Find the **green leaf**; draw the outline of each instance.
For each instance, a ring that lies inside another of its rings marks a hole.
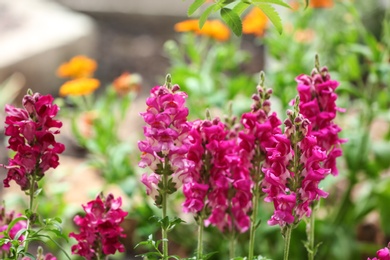
[[[187,12],[188,16],[190,16],[199,8],[204,4],[206,0],[195,0],[189,7]]]
[[[242,25],[241,20],[237,13],[235,13],[232,9],[226,8],[222,8],[220,12],[222,18],[232,30],[233,31],[235,35],[240,36],[242,33]]]
[[[214,4],[212,5],[210,5],[202,14],[199,19],[199,28],[202,28],[205,23],[212,12],[213,12],[216,5]]]
[[[233,10],[236,14],[241,15],[249,6],[250,8],[250,3],[243,2],[239,2],[238,4],[233,7]]]
[[[271,5],[264,3],[254,3],[255,5],[263,11],[273,24],[281,35],[282,32],[283,30],[281,19],[279,15]]]
[[[291,7],[286,3],[281,0],[252,0],[252,2],[256,5],[257,3],[262,4],[260,3],[269,4],[274,4],[286,7],[291,9]]]

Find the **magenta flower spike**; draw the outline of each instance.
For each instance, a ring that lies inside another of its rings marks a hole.
[[[123,233],[123,229],[120,225],[128,213],[121,209],[122,203],[121,196],[116,199],[111,193],[105,198],[101,193],[93,200],[84,205],[85,216],[75,216],[74,221],[76,225],[80,227],[80,233],[77,234],[73,232],[68,236],[77,239],[77,244],[72,246],[72,254],[77,254],[88,260],[95,259],[105,259],[100,257],[114,254],[118,251],[123,253],[125,249],[119,239],[127,236]]]
[[[64,151],[65,147],[63,144],[56,142],[55,135],[59,133],[59,129],[63,124],[59,121],[54,119],[60,108],[53,103],[54,98],[50,95],[42,95],[38,93],[29,93],[23,97],[23,108],[16,108],[11,105],[6,105],[5,110],[7,114],[5,121],[5,135],[10,137],[8,141],[9,144],[7,148],[15,152],[15,156],[9,160],[9,165],[3,166],[8,169],[7,177],[3,181],[5,187],[9,187],[10,180],[14,180],[19,185],[22,190],[27,191],[31,189],[36,189],[37,182],[42,178],[47,170],[51,168],[56,168],[59,164],[59,159],[58,155]]]
[[[147,107],[147,111],[141,114],[146,124],[144,127],[144,135],[146,139],[138,142],[138,147],[142,153],[139,165],[142,168],[149,167],[152,173],[143,175],[141,181],[146,187],[147,194],[153,198],[157,206],[161,207],[161,192],[158,185],[162,180],[163,171],[166,171],[169,176],[169,185],[172,193],[178,189],[186,179],[189,162],[186,158],[189,147],[188,135],[190,130],[190,124],[187,122],[188,110],[185,106],[185,101],[187,97],[186,93],[179,91],[179,87],[175,85],[172,87],[166,86],[157,86],[152,89],[150,93],[150,97],[146,100]]]
[[[340,145],[347,140],[339,138],[339,134],[342,129],[334,122],[337,112],[345,112],[345,110],[336,106],[336,101],[338,97],[335,91],[339,84],[339,82],[332,80],[326,66],[320,69],[318,65],[316,65],[317,68],[313,70],[311,76],[307,75],[301,75],[296,78],[298,85],[297,89],[299,93],[300,101],[299,105],[300,113],[311,122],[311,134],[316,137],[318,146],[322,147],[327,152],[327,157],[324,163],[326,168],[330,168],[333,175],[338,175],[338,170],[336,164],[336,158],[342,156],[342,152]]]

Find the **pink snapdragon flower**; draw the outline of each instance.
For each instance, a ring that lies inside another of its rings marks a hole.
[[[182,183],[186,181],[187,171],[190,161],[186,159],[187,154],[189,147],[189,142],[188,137],[191,125],[187,122],[188,110],[185,106],[185,101],[187,97],[186,93],[179,91],[179,86],[175,85],[173,87],[161,86],[157,86],[152,89],[150,93],[150,97],[146,100],[147,107],[147,111],[141,114],[146,124],[144,127],[144,134],[147,140],[138,141],[138,146],[142,154],[139,166],[143,168],[148,167],[154,172],[149,176],[145,174],[142,177],[142,183],[146,186],[148,195],[152,196],[156,203],[156,206],[160,204],[161,197],[159,193],[158,184],[164,171],[169,171],[170,181],[174,186],[175,190],[180,187]]]
[[[269,225],[279,225],[283,227],[288,224],[297,224],[304,216],[309,217],[311,213],[310,205],[322,197],[326,197],[327,193],[321,190],[318,186],[320,182],[330,173],[330,169],[324,168],[324,162],[327,158],[326,153],[317,143],[316,137],[311,134],[311,128],[310,121],[297,112],[288,111],[289,118],[285,122],[285,129],[284,134],[275,134],[276,143],[271,147],[267,148],[267,158],[263,168],[265,174],[265,178],[263,184],[263,190],[267,195],[264,201],[273,202],[275,210],[271,218],[268,222]]]
[[[367,260],[390,260],[390,252],[389,247],[390,249],[390,242],[387,247],[384,248],[377,251],[376,257],[372,258],[368,258]]]
[[[63,124],[59,121],[54,119],[60,108],[53,103],[54,98],[50,95],[43,95],[36,93],[25,95],[23,99],[23,108],[16,108],[10,105],[6,105],[5,110],[7,114],[5,121],[5,135],[10,137],[8,141],[9,145],[8,148],[16,152],[15,157],[9,160],[9,165],[4,167],[8,169],[7,177],[3,181],[5,187],[9,187],[9,183],[12,179],[20,186],[22,190],[28,190],[37,181],[41,179],[49,168],[56,168],[59,164],[59,159],[58,155],[64,151],[65,147],[63,144],[56,142],[55,135],[59,133],[59,129]]]
[[[183,207],[183,212],[191,212],[197,215],[201,214],[204,219],[204,223],[198,223],[206,226],[211,225],[215,226],[223,232],[229,232],[234,229],[244,233],[249,227],[249,218],[247,213],[250,209],[251,202],[250,183],[238,173],[239,169],[239,158],[237,155],[237,142],[225,124],[217,118],[213,120],[197,120],[192,123],[192,128],[189,136],[191,144],[187,157],[192,163],[188,173],[189,181],[183,185],[183,192],[186,198]]]
[[[123,229],[120,225],[128,213],[121,209],[122,203],[121,196],[116,199],[110,193],[105,199],[102,195],[98,195],[95,200],[88,202],[87,205],[83,205],[83,208],[86,214],[83,218],[79,215],[75,216],[74,221],[80,228],[80,233],[78,234],[72,232],[69,236],[75,238],[78,243],[72,246],[72,254],[77,254],[89,260],[92,259],[97,259],[98,256],[105,256],[116,253],[116,251],[123,252],[125,251],[124,245],[120,243],[119,238],[127,236],[123,233]]]
[[[311,122],[311,134],[317,138],[317,145],[323,148],[327,152],[327,157],[324,163],[326,168],[330,168],[333,175],[337,175],[338,173],[336,162],[336,158],[342,156],[342,151],[339,145],[347,141],[344,139],[340,139],[339,136],[341,129],[337,124],[333,123],[337,113],[346,111],[336,106],[337,94],[334,92],[339,85],[339,82],[332,80],[327,68],[323,66],[322,70],[314,69],[311,75],[299,75],[296,79],[298,85],[297,89],[299,93],[300,101],[299,105],[300,113]]]
[[[0,207],[0,232],[2,232],[8,229],[10,223],[16,218],[20,216],[21,216],[21,214],[17,214],[16,215],[14,211],[8,212],[6,212],[5,208],[2,204]],[[19,220],[16,224],[13,225],[9,232],[9,238],[14,239],[17,233],[21,230],[26,228],[27,226],[27,222],[23,220]],[[4,254],[3,253],[7,254],[8,253],[11,246],[10,242],[1,245],[0,248],[0,254]],[[18,238],[19,242],[24,240],[24,236],[23,235]],[[1,233],[0,238],[4,237]]]

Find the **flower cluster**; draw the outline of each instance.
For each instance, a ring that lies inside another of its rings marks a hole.
[[[147,140],[139,141],[138,146],[142,154],[139,166],[143,168],[148,167],[154,172],[149,175],[144,174],[141,180],[146,186],[148,195],[155,199],[157,206],[161,203],[161,196],[159,196],[158,184],[162,175],[167,173],[170,177],[169,182],[170,192],[174,192],[180,186],[186,176],[189,161],[185,158],[189,148],[188,136],[190,129],[190,125],[187,121],[188,110],[185,106],[186,94],[180,91],[178,85],[172,87],[162,86],[155,86],[151,91],[151,96],[147,99],[146,103],[148,107],[146,112],[141,114],[146,124],[144,127],[144,134]]]
[[[15,212],[14,211],[10,212],[6,212],[5,208],[2,204],[0,207],[0,233],[5,231],[8,229],[8,225],[17,217],[21,216],[21,214],[15,214]],[[9,233],[9,238],[14,239],[16,235],[20,230],[24,229],[28,226],[27,225],[26,221],[22,220],[16,222],[10,230]],[[11,246],[10,242],[9,242],[0,246],[0,254],[5,255],[3,254],[7,254]],[[24,240],[24,236],[23,235],[18,238],[19,242]],[[1,233],[0,238],[4,237]]]
[[[58,155],[64,151],[65,147],[63,144],[56,142],[55,135],[59,133],[59,129],[63,124],[54,118],[59,110],[58,106],[53,103],[54,98],[50,95],[42,95],[38,93],[32,94],[25,95],[23,99],[23,108],[16,108],[10,105],[6,105],[5,110],[7,114],[5,121],[6,125],[4,134],[10,137],[8,141],[9,145],[8,148],[16,152],[15,157],[9,160],[9,165],[4,167],[8,169],[7,177],[3,181],[5,187],[9,187],[9,183],[12,179],[20,186],[22,190],[29,190],[38,181],[43,177],[45,172],[50,168],[56,168],[59,164],[59,159]],[[56,130],[52,130],[52,128],[57,128]]]
[[[61,96],[74,96],[87,95],[92,93],[98,88],[100,84],[99,80],[92,78],[93,74],[97,67],[96,61],[93,60],[85,56],[80,55],[72,58],[70,61],[60,65],[57,71],[57,76],[65,78],[72,78],[63,84],[60,88],[59,92]]]
[[[313,202],[327,196],[327,193],[318,188],[319,182],[329,174],[330,170],[323,167],[323,163],[327,158],[324,150],[317,145],[316,138],[310,133],[310,122],[297,112],[298,108],[296,107],[296,112],[290,111],[288,113],[289,118],[285,120],[285,129],[284,134],[277,134],[274,136],[276,141],[273,146],[267,148],[267,157],[263,169],[265,176],[263,191],[267,194],[266,201],[273,202],[276,211],[268,222],[269,226],[279,224],[282,228],[288,224],[296,224],[305,216],[309,217],[311,214],[311,206]]]
[[[189,178],[188,182],[183,187],[183,192],[186,198],[183,207],[184,212],[191,212],[197,214],[203,214],[201,219],[206,218],[203,224],[216,226],[223,232],[233,231],[233,228],[241,232],[245,232],[249,227],[249,218],[247,213],[250,209],[251,205],[250,180],[239,173],[241,168],[239,167],[240,161],[236,153],[237,149],[236,140],[228,138],[229,132],[226,126],[218,118],[211,120],[197,121],[193,122],[193,127],[190,133],[191,146],[188,153],[188,159],[192,161],[194,166],[190,169],[188,174]]]
[[[372,258],[368,258],[367,260],[390,260],[390,243],[388,243],[388,246],[384,248],[377,251],[376,257]]]
[[[299,105],[300,113],[310,121],[312,130],[311,134],[317,138],[317,144],[325,150],[327,154],[327,158],[325,162],[325,167],[331,169],[332,174],[336,175],[338,173],[336,163],[336,158],[342,155],[340,144],[345,142],[345,140],[340,139],[338,135],[341,129],[338,125],[334,123],[337,112],[343,112],[344,110],[337,107],[336,105],[337,95],[335,91],[339,84],[336,80],[331,80],[331,78],[326,67],[313,70],[311,76],[305,75],[301,75],[296,78],[298,85],[297,89],[299,93],[300,101]]]
[[[119,237],[126,237],[123,233],[123,229],[120,225],[128,213],[121,209],[122,201],[120,196],[116,200],[112,194],[110,194],[105,198],[100,194],[93,200],[82,206],[86,214],[83,218],[77,215],[74,219],[74,221],[80,228],[80,233],[76,234],[72,232],[69,236],[75,238],[78,242],[77,244],[72,246],[72,254],[77,254],[89,260],[92,259],[103,259],[100,257],[113,254],[117,251],[124,252],[125,248],[119,241]]]

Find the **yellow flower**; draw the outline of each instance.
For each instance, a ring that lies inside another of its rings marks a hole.
[[[61,64],[57,71],[57,75],[60,77],[81,78],[85,77],[89,77],[93,74],[97,67],[97,65],[96,61],[85,56],[80,55],[73,57],[69,62]]]
[[[243,33],[246,34],[253,34],[257,36],[262,36],[264,33],[268,23],[268,19],[266,15],[259,8],[255,7],[251,9],[251,10],[244,18],[242,23],[243,27]]]
[[[333,0],[310,0],[309,6],[313,8],[329,8],[333,7]]]
[[[186,20],[178,23],[174,26],[175,31],[180,32],[194,32],[199,35],[207,36],[208,37],[213,38],[218,41],[225,41],[229,39],[230,35],[230,31],[226,25],[224,24],[219,20],[207,20],[201,30],[199,27],[199,20],[193,19],[190,20]]]
[[[64,83],[60,88],[59,93],[62,96],[74,95],[75,96],[86,95],[90,94],[96,90],[99,86],[100,84],[99,80],[92,78],[78,78],[80,79],[75,79]]]

